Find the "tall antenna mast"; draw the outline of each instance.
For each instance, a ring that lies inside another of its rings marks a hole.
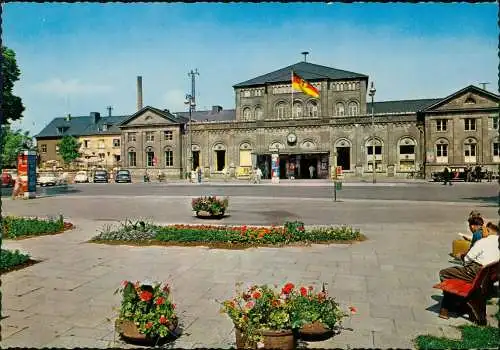
[[[107,106],[107,108],[106,108],[108,111],[108,116],[110,117],[112,116],[112,112],[113,108],[112,106]]]
[[[196,104],[195,83],[196,85],[195,81],[196,75],[200,75],[199,74],[197,67],[194,71],[192,69],[188,74],[188,75],[191,79],[191,102],[190,109],[193,111],[197,110],[196,109]]]

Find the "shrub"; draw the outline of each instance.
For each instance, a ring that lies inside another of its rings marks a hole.
[[[62,215],[57,219],[47,219],[49,220],[34,218],[28,218],[9,216],[3,217],[2,222],[2,228],[3,236],[9,238],[16,238],[26,236],[34,236],[57,233],[64,231],[64,224],[63,217]]]
[[[127,220],[121,224],[121,226],[118,230],[114,230],[109,226],[104,227],[100,234],[93,238],[93,240],[110,241],[149,241],[155,239],[156,233],[156,227],[150,224],[143,221],[138,221],[134,222]]]
[[[2,271],[7,270],[14,267],[22,264],[30,260],[30,256],[22,253],[18,250],[13,251],[1,249],[0,260],[0,270]]]
[[[356,230],[349,226],[341,226],[339,227],[327,227],[313,228],[307,231],[309,239],[316,242],[337,241],[351,241],[362,240],[364,237],[359,230]]]
[[[192,210],[198,213],[203,211],[211,214],[212,215],[223,215],[228,207],[228,198],[219,199],[215,196],[203,196],[205,197],[192,198]]]

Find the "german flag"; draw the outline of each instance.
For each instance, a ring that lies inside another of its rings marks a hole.
[[[318,98],[319,96],[319,92],[317,88],[316,88],[308,82],[300,77],[300,76],[293,72],[292,73],[292,87],[294,90],[301,91],[306,94],[313,97]]]

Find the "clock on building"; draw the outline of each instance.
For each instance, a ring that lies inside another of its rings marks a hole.
[[[297,136],[293,133],[289,133],[291,134],[288,134],[287,138],[287,142],[290,144],[292,144],[296,143],[297,139]]]

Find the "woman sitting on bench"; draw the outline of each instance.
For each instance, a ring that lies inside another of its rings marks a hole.
[[[496,232],[491,232],[487,237],[480,239],[472,246],[463,259],[463,266],[457,266],[444,269],[439,272],[440,280],[442,281],[448,279],[460,279],[465,281],[472,282],[478,272],[482,267],[492,263],[498,262],[500,259],[500,252],[498,242],[498,238]]]

